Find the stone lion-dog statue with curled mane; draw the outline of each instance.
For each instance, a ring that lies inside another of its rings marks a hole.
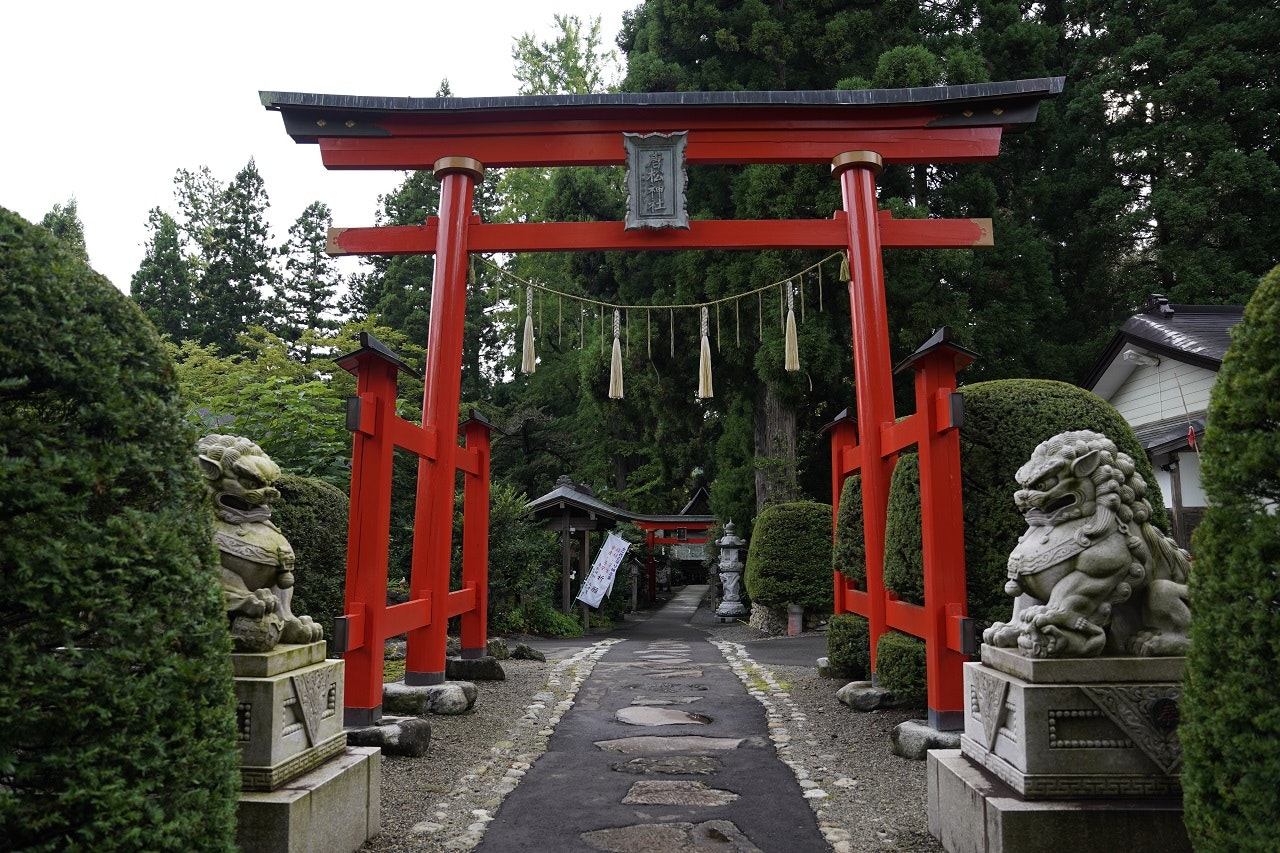
[[[1191,557],[1151,523],[1146,481],[1135,470],[1134,461],[1103,434],[1085,430],[1062,433],[1040,444],[1016,474],[1015,502],[1029,525],[1009,557],[1006,592],[1016,598],[1011,621],[995,623],[982,634],[985,644],[1019,649],[1032,658],[1084,658],[1102,655],[1175,656],[1187,653],[1190,616],[1187,588]]]
[[[241,652],[266,652],[279,643],[311,643],[323,639],[323,629],[307,616],[295,616],[291,609],[295,555],[289,541],[271,521],[272,503],[281,495],[274,485],[282,471],[256,443],[240,436],[212,434],[202,437],[197,444],[197,457],[215,512],[215,543],[220,553],[220,575],[235,650]]]

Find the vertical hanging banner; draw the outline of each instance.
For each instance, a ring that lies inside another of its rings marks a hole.
[[[603,598],[612,590],[615,574],[632,544],[616,533],[610,533],[605,543],[598,553],[587,578],[583,584],[576,598],[591,607],[598,608]]]

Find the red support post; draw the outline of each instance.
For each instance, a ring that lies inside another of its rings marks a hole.
[[[468,157],[445,157],[435,162],[434,173],[441,183],[439,215],[427,349],[422,428],[436,431],[437,453],[435,460],[423,458],[419,465],[410,597],[429,601],[430,623],[408,633],[405,684],[411,686],[441,684],[445,679],[445,657],[453,510],[455,487],[462,344],[466,297],[468,253],[467,239],[475,184],[483,174],[483,164]]]
[[[859,429],[867,572],[868,614],[873,676],[876,664],[876,644],[886,628],[883,562],[888,491],[896,456],[884,454],[881,431],[895,421],[887,314],[876,199],[875,177],[882,169],[882,158],[874,151],[849,151],[833,159],[831,168],[841,184],[848,233],[852,327],[857,418]]]
[[[335,647],[346,661],[344,681],[344,725],[368,725],[381,718],[382,704],[384,633],[391,505],[391,481],[394,443],[390,426],[395,417],[398,370],[407,369],[367,333],[361,335],[362,349],[338,360],[339,365],[357,376],[357,396],[348,401],[347,426],[353,433],[353,453],[344,611],[335,624]]]
[[[475,606],[461,616],[461,657],[466,658],[481,658],[487,651],[488,547],[490,484],[490,425],[473,412],[472,418],[463,425],[467,453],[475,453],[476,471],[466,471],[464,483],[463,574],[463,587],[475,590]]]
[[[851,473],[845,463],[846,451],[856,447],[857,443],[857,430],[856,421],[847,415],[846,409],[828,429],[830,431],[832,494],[832,522],[834,543],[844,480]],[[840,614],[853,612],[847,599],[849,582],[843,573],[837,569],[833,571],[834,593],[834,604],[833,613]]]
[[[966,624],[967,602],[959,436],[963,410],[955,398],[957,361],[970,362],[968,355],[944,346],[932,350],[914,363],[917,413],[920,420],[919,460],[924,581],[927,626],[926,647],[928,716],[932,728],[952,731],[963,727],[963,663],[969,659],[961,647],[964,632],[958,629]]]

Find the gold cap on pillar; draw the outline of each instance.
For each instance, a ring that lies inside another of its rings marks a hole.
[[[831,167],[833,173],[838,173],[849,167],[858,166],[869,167],[874,175],[880,174],[883,169],[883,159],[877,152],[866,150],[855,150],[842,153],[833,158]]]
[[[448,173],[460,172],[467,173],[474,179],[478,181],[483,177],[484,168],[481,162],[473,158],[461,156],[452,156],[439,158],[433,165],[433,174],[437,179]]]

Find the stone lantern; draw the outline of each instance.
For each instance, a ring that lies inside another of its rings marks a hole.
[[[724,536],[716,542],[720,549],[719,576],[723,592],[722,600],[716,611],[716,615],[722,619],[747,615],[747,611],[741,599],[742,582],[744,563],[740,557],[741,549],[747,544],[745,540],[735,535],[733,522],[729,521],[725,526]]]

